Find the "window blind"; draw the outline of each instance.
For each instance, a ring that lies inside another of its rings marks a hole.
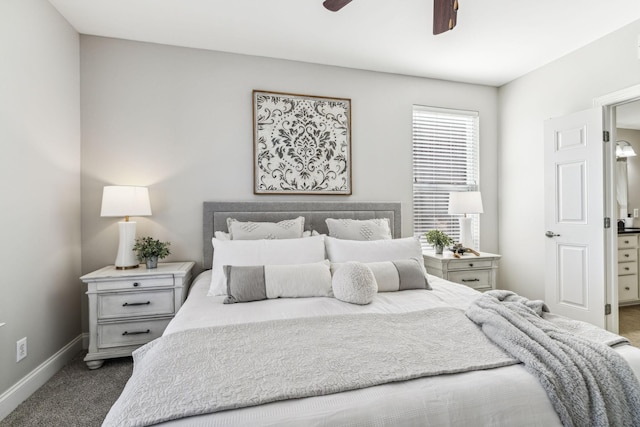
[[[460,238],[459,215],[448,215],[449,192],[478,191],[479,171],[479,117],[477,112],[429,107],[413,105],[413,200],[414,234],[420,237],[423,248],[432,249],[424,238],[424,233],[432,229],[438,229],[446,233],[457,242]],[[479,214],[471,214],[475,248],[479,248]]]

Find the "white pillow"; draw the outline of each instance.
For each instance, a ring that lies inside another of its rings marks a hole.
[[[365,264],[357,262],[348,262],[340,266],[333,275],[332,282],[333,293],[336,298],[345,302],[362,305],[371,303],[378,289],[377,283],[373,273]]]
[[[390,226],[390,220],[387,218],[371,219],[367,220],[339,219],[327,218],[325,221],[328,228],[328,233],[331,237],[350,240],[372,240],[391,239],[392,237]]]
[[[414,236],[405,238],[385,240],[363,241],[346,240],[338,239],[327,236],[325,239],[325,245],[328,258],[332,263],[340,263],[354,261],[367,263],[413,259],[423,260],[422,249],[418,238]],[[420,265],[425,277],[427,272],[422,261]]]
[[[286,239],[299,238],[303,237],[304,225],[304,217],[301,216],[294,219],[289,219],[277,222],[241,222],[231,218],[227,218],[227,225],[231,240],[246,240],[269,239]]]
[[[227,297],[224,302],[225,304],[277,298],[320,297],[332,297],[332,279],[329,260],[326,260],[316,263],[289,265],[241,266],[224,266],[225,274],[227,278]]]
[[[219,239],[220,240],[231,240],[231,237],[229,233],[221,231],[215,231],[214,234],[215,238]],[[316,236],[320,234],[314,230],[313,231],[309,230],[305,230],[307,231],[304,231],[302,237],[305,237]]]
[[[271,265],[303,264],[323,261],[325,259],[324,236],[320,235],[306,238],[293,239],[261,240],[222,240],[213,238],[212,243],[214,249],[211,284],[208,295],[226,295],[226,279],[224,273],[223,266],[227,265],[236,266],[248,266]]]

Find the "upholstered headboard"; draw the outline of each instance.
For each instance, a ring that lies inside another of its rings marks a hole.
[[[226,219],[230,217],[242,221],[263,221],[274,222],[303,216],[305,220],[305,230],[314,230],[322,234],[328,234],[325,218],[348,218],[357,219],[390,218],[393,238],[401,237],[401,203],[397,202],[203,202],[203,254],[204,268],[209,270],[212,266],[213,249],[211,242],[215,231],[228,231]]]

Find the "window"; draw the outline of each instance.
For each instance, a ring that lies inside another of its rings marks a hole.
[[[413,105],[413,198],[414,234],[420,237],[423,248],[432,249],[424,239],[424,233],[432,229],[442,230],[456,241],[460,238],[459,215],[448,215],[449,192],[478,191],[479,171],[479,117],[477,112],[436,108]],[[470,215],[472,219],[472,228],[475,248],[479,247],[479,214]]]

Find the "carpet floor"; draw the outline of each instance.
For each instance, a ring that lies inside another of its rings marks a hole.
[[[631,306],[619,307],[619,334],[630,340],[631,344],[636,347],[640,347],[640,305],[635,305]]]
[[[133,365],[131,357],[106,360],[101,368],[89,371],[83,359],[87,352],[83,351],[76,356],[45,384],[19,406],[0,423],[0,427],[89,427],[100,426],[107,413],[120,394],[131,374]]]

